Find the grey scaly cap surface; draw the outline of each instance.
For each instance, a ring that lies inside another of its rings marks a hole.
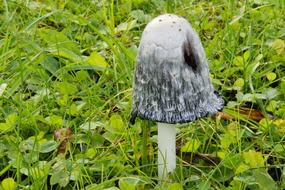
[[[198,35],[191,26],[188,21],[181,17],[171,14],[165,14],[154,18],[146,27],[143,32],[138,51],[136,67],[135,68],[133,88],[133,101],[131,123],[134,123],[137,115],[142,118],[156,121],[164,123],[181,123],[188,122],[207,115],[212,115],[222,108],[224,103],[223,99],[215,92],[210,81],[208,64],[206,58],[205,53]]]

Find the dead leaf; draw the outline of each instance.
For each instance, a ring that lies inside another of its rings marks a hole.
[[[58,154],[65,154],[67,150],[67,144],[70,139],[72,136],[72,130],[69,128],[60,128],[62,129],[58,129],[54,131],[54,136],[55,142],[56,140],[59,144],[58,149]]]
[[[264,117],[261,111],[260,111],[256,109],[249,108],[243,107],[240,108],[235,110],[238,112],[249,119],[256,120],[254,121],[259,121],[264,118]]]
[[[262,112],[256,109],[249,108],[243,107],[239,107],[241,108],[237,108],[233,110],[238,113],[244,117],[252,120],[259,121],[264,118],[264,116]],[[234,118],[236,117],[227,113],[222,112],[218,112],[216,115],[216,116],[218,119],[231,120],[237,119],[238,118]]]

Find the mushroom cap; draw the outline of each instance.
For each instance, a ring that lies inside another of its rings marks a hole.
[[[142,118],[165,123],[183,123],[192,121],[204,116],[214,114],[223,107],[224,103],[223,99],[216,93],[210,81],[208,64],[206,58],[204,50],[199,37],[188,21],[181,17],[171,14],[165,14],[154,18],[146,27],[143,32],[138,51],[137,62],[135,68],[133,88],[133,99],[131,123],[134,123],[137,114]]]

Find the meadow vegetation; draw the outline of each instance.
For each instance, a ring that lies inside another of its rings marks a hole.
[[[27,189],[31,190],[44,189],[128,190],[143,189],[158,189],[175,190],[179,189],[266,190],[285,189],[285,0],[214,0],[210,1],[164,0],[56,0],[35,1],[23,0],[1,0],[0,5],[0,190]],[[133,73],[140,36],[146,24],[153,18],[162,13],[173,13],[185,17],[197,31],[203,43],[209,62],[212,81],[215,87],[226,100],[224,111],[216,117],[208,117],[179,127],[177,138],[177,168],[166,184],[158,181],[156,161],[157,153],[156,124],[138,119],[135,125],[130,126],[129,122],[131,107]],[[143,139],[142,130],[145,126],[150,128],[146,143]]]

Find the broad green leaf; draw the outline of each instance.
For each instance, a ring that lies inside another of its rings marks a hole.
[[[233,170],[234,171],[243,161],[242,155],[241,154],[233,153],[229,152],[232,150],[230,148],[229,151],[226,153],[224,158],[223,159],[222,165]]]
[[[256,100],[261,99],[266,99],[266,95],[265,94],[257,93],[253,94],[249,93],[245,94],[244,94],[239,97],[237,97],[239,101],[244,102],[256,102]]]
[[[239,56],[236,56],[233,61],[233,63],[235,66],[242,67],[244,66],[244,61],[243,57]]]
[[[266,169],[262,168],[258,169],[256,169],[253,171],[253,175],[255,178],[256,182],[257,182],[260,189],[261,190],[277,190],[277,187],[275,182],[272,178],[267,172]]]
[[[49,122],[50,125],[58,126],[62,126],[63,124],[63,120],[61,116],[53,115],[50,116],[45,119]]]
[[[222,159],[224,159],[226,155],[226,152],[222,151],[218,151],[220,152],[217,152],[217,156]]]
[[[196,189],[203,190],[207,190],[211,189],[211,183],[207,180],[201,180],[203,181],[199,181],[196,186]]]
[[[80,51],[76,43],[70,40],[64,33],[65,32],[58,32],[58,31],[45,28],[41,28],[39,33],[42,40],[43,39],[48,44],[50,48],[54,48],[55,51],[58,50],[62,49],[69,50],[69,52],[73,52],[75,55],[79,55],[80,53]]]
[[[84,26],[88,24],[88,19],[84,18],[82,14],[82,17],[81,15],[77,15],[71,14],[73,15],[69,15],[72,16],[72,21],[80,25],[83,25]]]
[[[14,128],[10,125],[6,123],[0,123],[0,132],[7,132],[13,129]]]
[[[263,56],[264,58],[263,54],[258,54],[255,58],[254,63],[255,61],[255,63],[260,61],[261,59],[262,61]]]
[[[117,155],[113,154],[109,156],[99,160],[95,160],[94,164],[93,164],[90,168],[91,171],[102,172],[102,168],[106,171],[110,170],[109,169],[109,168],[114,167],[115,163],[115,162],[119,162],[117,161],[123,157],[121,157]]]
[[[240,103],[236,101],[228,101],[227,106],[227,107],[232,109],[240,105]]]
[[[91,65],[94,65],[100,67],[104,70],[108,65],[105,59],[100,54],[96,52],[92,52],[90,56],[87,59],[87,63]]]
[[[269,81],[271,81],[275,80],[277,75],[273,72],[269,72],[271,73],[267,73],[266,76]]]
[[[285,146],[281,144],[277,144],[278,145],[275,145],[273,150],[275,151],[273,152],[281,153],[285,151]]]
[[[240,37],[245,38],[247,34],[248,33],[242,32],[240,32]]]
[[[35,139],[27,139],[22,141],[21,141],[19,145],[21,151],[26,152],[24,151],[31,150],[38,150],[39,146],[38,148],[38,144],[37,142],[35,147]]]
[[[282,119],[278,119],[274,121],[274,124],[279,127],[284,126],[285,126],[285,120]]]
[[[244,184],[250,185],[254,185],[254,186],[255,188],[253,188],[254,190],[257,189],[257,186],[256,187],[255,185],[257,185],[256,183],[256,182],[255,178],[251,175],[241,175],[234,177],[234,180],[242,182]],[[239,188],[238,190],[240,190]]]
[[[119,137],[117,136],[119,135],[112,132],[107,131],[102,135],[103,137],[104,138],[110,142],[115,142]]]
[[[31,98],[34,102],[36,104],[40,103],[43,99],[44,97],[48,97],[50,93],[50,90],[46,88],[42,88],[44,89],[39,89],[33,97]]]
[[[273,122],[276,127],[278,132],[281,134],[285,134],[285,120],[281,119],[278,119]]]
[[[42,137],[46,134],[42,131],[40,131],[38,135],[29,137],[29,138],[20,142],[20,150],[24,152],[28,150],[30,150],[39,151],[40,149],[40,144],[42,144],[48,141],[44,138]]]
[[[128,177],[119,179],[119,184],[120,190],[136,190],[136,187],[141,183],[141,179],[139,177],[135,177],[135,176],[133,177]]]
[[[67,113],[73,116],[79,115],[78,114],[77,105],[74,103],[73,102],[67,111]]]
[[[31,167],[27,165],[27,167],[23,166],[22,165],[21,172],[21,173],[27,176],[30,176],[30,174],[33,178],[34,179],[42,178],[43,176],[47,176],[50,168],[50,164],[46,161],[42,161],[36,160],[36,163],[33,164],[33,167]]]
[[[62,187],[64,187],[69,183],[70,177],[70,171],[72,170],[73,166],[71,161],[69,160],[65,160],[65,158],[61,157],[57,157],[57,161],[56,162],[52,167],[50,173],[51,175],[50,182],[52,185],[57,184],[58,184]]]
[[[88,80],[89,76],[88,72],[83,70],[79,70],[81,71],[76,72],[76,79],[77,81],[81,81]]]
[[[247,62],[250,56],[250,51],[248,49],[243,55],[244,62]]]
[[[271,121],[270,121],[265,118],[264,118],[260,120],[259,123],[262,127],[267,128],[268,128],[268,125],[270,125]]]
[[[57,73],[56,72],[58,71],[59,67],[60,67],[58,62],[54,57],[50,56],[46,56],[42,62],[40,63],[44,69],[45,69],[53,75],[57,77],[59,77]]]
[[[86,151],[85,156],[86,154],[87,158],[91,159],[94,158],[97,153],[97,150],[94,148],[90,148]]]
[[[271,88],[266,88],[263,90],[263,94],[265,95],[268,100],[271,100],[279,95],[280,95],[280,93],[278,89],[274,88],[269,87]]]
[[[135,28],[137,23],[136,20],[132,20],[132,21],[121,23],[115,28],[115,33],[123,32],[124,31],[128,31],[134,28],[134,26]]]
[[[169,184],[169,185],[167,189],[168,190],[183,190],[183,188],[181,184],[177,183],[173,183]]]
[[[128,182],[125,182],[125,180],[121,179],[120,178],[119,183],[120,190],[136,190],[136,184],[132,184]]]
[[[85,122],[87,123],[83,123],[83,124],[79,126],[80,128],[87,131],[96,129],[97,127],[102,126],[103,126],[103,123],[99,122]]]
[[[13,114],[9,114],[6,119],[6,123],[9,125],[13,125],[17,122],[18,118],[17,114],[15,113],[11,113]]]
[[[222,135],[220,146],[223,150],[227,150],[231,144],[235,142],[236,140],[234,136],[229,133],[224,133],[226,134]]]
[[[105,127],[110,133],[117,134],[123,134],[125,131],[125,127],[126,127],[120,115],[116,114],[112,115],[109,121],[109,125],[106,125]]]
[[[31,164],[32,164],[36,163],[39,159],[39,155],[38,150],[37,151],[34,147],[34,150],[27,153],[24,153],[23,159],[24,157],[24,162]]]
[[[70,40],[64,33],[65,32],[58,32],[58,31],[45,28],[42,28],[39,33],[41,38],[48,44],[48,51],[53,55],[58,57],[62,57],[70,60],[74,62],[80,62],[83,60],[80,55],[80,51],[76,43]],[[51,68],[50,66],[49,69]]]
[[[241,163],[237,168],[235,172],[237,174],[239,174],[251,168],[247,165],[243,163]]]
[[[271,46],[273,50],[274,49],[277,53],[279,55],[283,54],[283,53],[285,49],[285,43],[284,41],[280,39],[276,39],[272,44]]]
[[[66,49],[61,47],[57,49],[54,48],[50,48],[49,51],[52,55],[59,57],[65,58],[70,60],[76,63],[79,62],[83,61],[83,60],[80,56],[68,49]]]
[[[76,93],[78,89],[77,88],[75,84],[66,82],[54,82],[54,84],[55,88],[59,91],[64,95],[72,95]]]
[[[86,129],[88,130],[83,133],[85,134],[81,133],[75,133],[72,135],[73,139],[73,142],[79,145],[86,144],[88,144],[88,146],[97,147],[102,147],[105,141],[105,136],[104,138],[105,133],[109,133],[110,132],[105,132],[103,135],[99,134],[101,132],[97,132]],[[112,142],[114,141],[109,141]]]
[[[243,188],[243,183],[240,181],[234,180],[233,179],[230,183],[231,188],[227,188],[227,189],[232,190],[241,190],[242,186]]]
[[[50,182],[52,185],[59,184],[59,186],[64,187],[69,183],[69,177],[70,177],[68,172],[64,170],[60,170],[57,172],[52,174],[51,179],[50,177]]]
[[[34,168],[29,168],[29,172],[28,175],[33,177],[34,180],[40,179],[45,176],[47,175],[44,170],[43,168],[37,167],[32,167]]]
[[[200,141],[199,141],[196,139],[190,139],[186,144],[182,146],[181,151],[182,152],[194,152],[198,150],[196,149],[198,149],[200,145]]]
[[[274,100],[271,100],[267,106],[266,105],[266,110],[270,112],[274,112],[276,109],[278,105],[278,102]]]
[[[41,145],[40,152],[42,153],[46,153],[54,151],[57,147],[58,146],[56,142],[57,141],[52,140],[48,140],[50,141],[47,141],[42,144]]]
[[[243,156],[244,162],[250,166],[252,168],[264,167],[264,160],[263,156],[261,152],[257,152],[254,150],[250,150],[247,152],[243,152]]]
[[[243,88],[244,84],[244,79],[242,78],[238,78],[234,83],[234,89],[237,90],[241,90]]]
[[[69,98],[68,99],[68,95],[64,95],[60,97],[58,97],[56,98],[56,102],[62,107],[63,107],[67,106]]]
[[[137,10],[133,10],[130,14],[134,19],[138,20],[138,22],[145,23],[149,22],[151,20],[151,16],[150,15],[143,13],[145,12],[140,9],[135,9]],[[138,0],[141,1],[145,1],[143,0]],[[138,1],[134,1],[132,2],[136,2]]]
[[[3,189],[6,190],[15,190],[17,188],[17,184],[14,180],[13,178],[5,178],[2,182],[1,184]]]

